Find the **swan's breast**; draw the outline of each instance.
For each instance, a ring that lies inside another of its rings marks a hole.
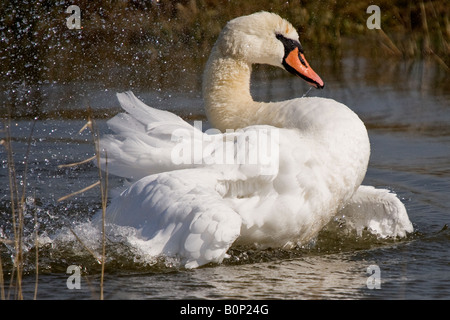
[[[310,167],[320,168],[320,172],[326,180],[331,193],[336,193],[336,198],[348,198],[362,182],[366,173],[370,155],[370,144],[366,127],[359,117],[345,105],[331,99],[313,97],[290,100],[279,105],[272,117],[277,117],[278,126],[297,131],[300,137],[310,142],[302,146],[304,153],[309,155],[310,159],[308,163]]]

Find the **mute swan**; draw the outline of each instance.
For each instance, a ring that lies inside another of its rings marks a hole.
[[[106,211],[106,222],[118,225],[134,227],[139,230],[139,242],[149,255],[175,257],[185,268],[194,268],[210,262],[221,263],[231,245],[254,245],[260,248],[273,247],[289,247],[310,241],[336,214],[345,215],[349,223],[359,232],[365,227],[382,237],[402,237],[413,230],[404,206],[396,196],[386,190],[360,185],[365,175],[369,160],[370,148],[367,131],[362,121],[346,106],[333,100],[314,97],[267,103],[255,102],[250,95],[250,77],[252,64],[268,64],[282,68],[302,78],[316,88],[323,88],[324,84],[305,59],[297,32],[290,23],[275,14],[261,12],[233,19],[225,26],[213,48],[204,73],[203,92],[207,116],[212,125],[222,131],[203,133],[174,114],[147,106],[130,92],[117,94],[120,104],[127,113],[120,114],[108,121],[108,125],[116,133],[102,138],[101,145],[107,152],[109,173],[137,180],[111,202]],[[248,160],[260,144],[257,140],[252,140],[253,132],[273,147],[270,161],[238,161],[240,156]],[[205,161],[214,156],[221,161]],[[223,145],[232,147],[223,152]],[[194,146],[193,154],[186,149]]]

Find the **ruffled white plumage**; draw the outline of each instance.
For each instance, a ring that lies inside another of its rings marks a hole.
[[[410,221],[405,207],[395,194],[386,189],[377,189],[371,186],[360,186],[357,191],[347,203],[344,209],[339,212],[345,219],[346,223],[360,235],[366,229],[382,238],[389,238],[404,237],[409,233],[413,231],[413,227]]]
[[[115,224],[134,227],[140,231],[141,240],[145,241],[148,249],[147,254],[157,257],[162,255],[176,258],[187,268],[197,267],[212,261],[219,262],[224,258],[229,247],[239,235],[241,224],[241,217],[231,209],[214,189],[214,180],[215,172],[196,172],[196,170],[182,170],[148,176],[135,183],[112,201],[107,210],[108,221]]]
[[[242,147],[247,154],[252,151],[247,144],[238,144],[239,139],[234,139],[233,157],[235,161],[228,164],[174,164],[170,157],[174,147],[178,142],[169,136],[177,129],[189,130],[206,148],[214,149],[207,143],[216,144],[215,148],[221,148],[223,139],[237,136],[255,128],[266,128],[266,126],[256,126],[228,134],[217,134],[216,139],[211,139],[180,118],[158,119],[151,112],[161,112],[142,103],[132,108],[128,108],[138,99],[130,92],[118,94],[119,100],[130,113],[118,115],[107,123],[116,132],[100,142],[108,151],[108,170],[117,175],[138,180],[112,201],[107,210],[107,223],[134,227],[140,231],[141,240],[146,242],[147,253],[156,256],[177,257],[185,267],[195,267],[211,262],[221,262],[232,244],[253,245],[260,247],[286,247],[310,240],[340,209],[353,227],[359,231],[368,227],[375,233],[385,236],[403,236],[412,229],[403,205],[395,196],[387,191],[361,186],[353,195],[353,189],[358,187],[359,180],[352,182],[353,186],[348,185],[347,176],[355,176],[350,165],[340,168],[339,160],[334,158],[340,150],[329,150],[331,141],[320,143],[313,134],[306,137],[291,129],[279,129],[279,164],[273,172],[260,164],[238,163],[235,158]],[[297,113],[297,121],[310,121],[306,117],[315,117],[314,112],[324,114],[324,103],[332,103],[332,109],[338,106],[330,100],[322,100],[322,110],[313,111],[317,107],[305,105],[302,115]],[[132,154],[129,150],[130,145],[137,149]],[[147,130],[146,123],[152,123],[151,130]],[[346,161],[350,164],[354,159],[346,157]],[[110,144],[117,143],[117,152]],[[336,125],[331,124],[330,131]]]

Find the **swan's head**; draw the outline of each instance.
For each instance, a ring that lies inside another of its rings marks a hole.
[[[316,88],[323,88],[324,84],[322,80],[313,70],[309,65],[304,56],[302,47],[300,43],[298,34],[294,27],[287,21],[275,14],[267,12],[259,12],[249,15],[236,18],[228,22],[221,35],[217,44],[222,53],[236,59],[240,59],[252,64],[267,64],[286,69],[289,72],[299,76]]]

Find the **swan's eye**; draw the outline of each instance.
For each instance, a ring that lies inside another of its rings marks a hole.
[[[303,49],[301,45],[298,41],[291,39],[287,38],[281,34],[277,33],[276,36],[277,39],[281,41],[284,46],[285,50],[285,53],[289,53],[296,48],[298,48],[300,53],[304,53]]]

